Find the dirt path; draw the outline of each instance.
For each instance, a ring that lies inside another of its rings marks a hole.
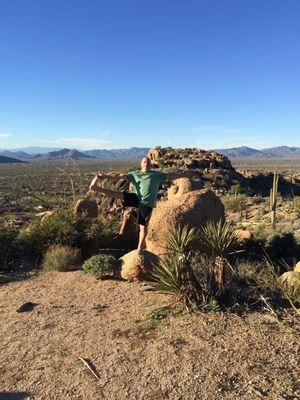
[[[151,322],[148,316],[151,311],[168,303],[168,297],[150,292],[139,292],[139,284],[113,281],[97,281],[80,271],[68,273],[47,273],[26,281],[11,283],[0,287],[0,312],[1,316],[0,347],[0,399],[70,400],[127,399],[213,400],[236,399],[300,399],[299,337],[295,331],[280,326],[268,316],[256,313],[241,317],[232,314],[212,313],[191,316],[183,315],[169,317],[160,322]],[[100,374],[100,383],[96,380],[77,357],[87,357],[93,362]],[[31,312],[17,313],[16,309],[28,300],[38,304]]]

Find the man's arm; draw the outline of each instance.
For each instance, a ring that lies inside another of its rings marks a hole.
[[[186,171],[184,172],[174,172],[168,173],[166,175],[166,179],[173,180],[186,177],[191,178],[192,178],[193,174],[193,171]]]
[[[98,180],[102,180],[107,179],[115,181],[117,181],[121,179],[125,179],[127,174],[119,173],[110,172],[106,174],[98,172],[97,174]]]
[[[115,181],[126,178],[126,174],[116,173],[111,172],[111,173],[106,174],[99,172],[97,172],[97,173],[93,179],[89,187],[89,190],[96,191],[97,191],[97,187],[99,187],[101,179],[102,180],[109,179]]]

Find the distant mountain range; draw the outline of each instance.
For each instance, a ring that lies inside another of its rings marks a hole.
[[[215,151],[224,155],[229,158],[300,158],[300,147],[294,147],[282,146],[262,149],[260,150],[244,146],[232,148],[224,149],[215,149]]]
[[[151,148],[145,148],[131,147],[133,148],[126,149],[100,150],[94,150],[84,151],[83,153],[92,157],[99,159],[138,159],[142,158],[147,155],[147,154],[150,149]]]
[[[6,150],[0,151],[0,155],[6,157],[15,158],[24,161],[55,160],[67,158],[71,158],[76,160],[85,159],[139,159],[145,156],[148,152],[150,148],[139,148],[135,147],[127,149],[116,149],[108,150],[104,149],[96,150],[81,151],[74,149],[69,149],[65,148],[47,152],[45,153],[42,148],[34,147],[36,148],[29,148],[30,150],[34,149],[38,152],[34,154],[25,152],[26,149]]]
[[[8,157],[0,155],[0,164],[18,163],[23,163],[25,162],[18,159],[10,157]]]
[[[142,148],[134,147],[127,149],[113,149],[109,150],[103,149],[95,150],[81,151],[74,149],[50,149],[51,151],[45,152],[45,148],[33,147],[28,148],[11,150],[0,150],[0,163],[8,163],[10,158],[13,160],[9,162],[27,161],[54,160],[68,158],[72,158],[76,160],[85,159],[140,159],[148,153],[149,148]],[[225,149],[215,149],[215,151],[224,155],[230,159],[237,158],[241,158],[245,159],[250,158],[300,158],[300,148],[284,146],[269,148],[259,150],[249,147],[244,146]],[[30,153],[35,149],[36,153]]]
[[[54,151],[49,152],[44,154],[40,154],[32,155],[30,159],[33,160],[53,160],[58,159],[71,158],[75,160],[85,159],[94,158],[86,154],[75,149],[69,149],[65,148],[60,150]]]

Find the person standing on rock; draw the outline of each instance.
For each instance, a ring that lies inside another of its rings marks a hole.
[[[147,227],[149,223],[153,209],[156,205],[157,198],[160,184],[167,179],[177,179],[183,177],[191,176],[191,173],[166,173],[159,171],[151,170],[151,161],[149,157],[144,157],[141,162],[141,169],[136,171],[130,172],[125,174],[121,173],[110,173],[106,174],[98,172],[91,182],[89,189],[110,198],[120,199],[122,202],[124,207],[134,207],[138,209],[138,216],[137,220],[140,229],[139,234],[139,239],[138,250],[140,251],[145,248],[145,241],[148,231]],[[119,192],[100,187],[99,181],[105,179],[110,179],[116,181],[126,178],[133,185],[135,193],[123,192]]]

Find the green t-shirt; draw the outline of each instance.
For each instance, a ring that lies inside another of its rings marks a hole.
[[[155,207],[160,183],[165,180],[167,174],[159,171],[152,171],[146,172],[138,171],[134,171],[126,174],[127,180],[132,184],[140,202],[145,205],[149,207]]]

